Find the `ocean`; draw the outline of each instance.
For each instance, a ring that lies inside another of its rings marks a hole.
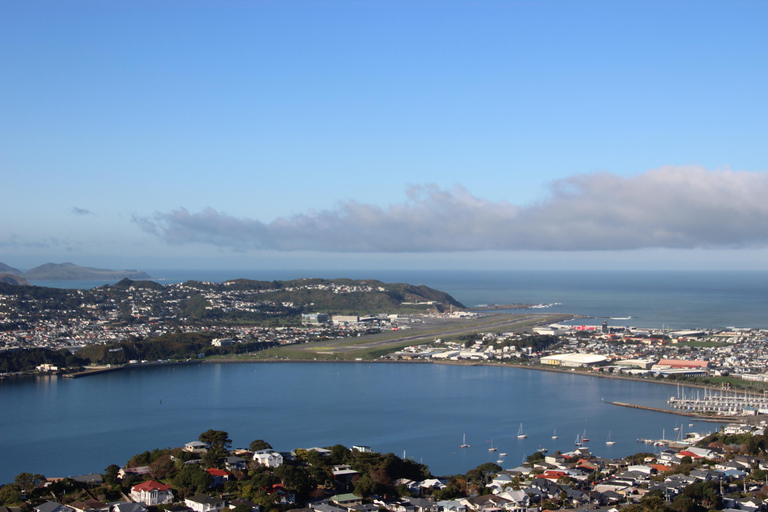
[[[581,315],[592,318],[596,324],[605,321],[612,326],[629,326],[647,328],[689,329],[734,327],[768,329],[768,271],[593,271],[447,270],[186,270],[147,269],[157,282],[165,284],[194,280],[219,282],[236,278],[263,280],[288,280],[302,277],[376,279],[386,282],[403,282],[426,285],[449,293],[466,306],[489,304],[549,304],[549,308],[537,310]],[[65,281],[45,282],[32,282],[36,285],[71,288],[90,288],[107,282],[80,281],[70,282]]]

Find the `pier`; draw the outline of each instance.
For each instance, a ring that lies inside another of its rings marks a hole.
[[[638,409],[677,415],[695,418],[698,420],[717,422],[724,422],[737,420],[738,418],[731,416],[716,416],[700,413],[702,412],[687,412],[679,410],[667,409],[658,408],[640,405],[620,402],[604,401],[604,403],[618,406]]]

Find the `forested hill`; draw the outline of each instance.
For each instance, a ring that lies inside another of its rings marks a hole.
[[[372,313],[383,312],[394,312],[426,306],[430,303],[440,311],[450,307],[465,308],[462,304],[447,293],[424,286],[401,283],[386,283],[376,280],[330,279],[304,278],[287,281],[259,281],[243,279],[237,279],[220,283],[188,282],[184,285],[193,285],[213,292],[226,293],[253,293],[273,302],[292,303],[306,310],[334,313],[345,312]]]

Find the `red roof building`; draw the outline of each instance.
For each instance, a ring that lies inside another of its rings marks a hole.
[[[132,486],[132,491],[145,491],[147,492],[155,490],[162,491],[166,491],[171,489],[171,485],[165,485],[155,481],[150,480],[139,484]]]
[[[688,368],[693,369],[701,369],[708,368],[709,364],[709,361],[693,360],[662,359],[657,363],[657,366],[665,366],[671,368],[679,368],[684,369]]]
[[[134,501],[143,503],[149,506],[159,505],[173,502],[173,495],[170,485],[165,485],[151,480],[132,486],[131,491],[131,497]]]

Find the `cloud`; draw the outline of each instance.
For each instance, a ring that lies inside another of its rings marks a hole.
[[[337,208],[276,219],[268,223],[253,219],[233,217],[211,207],[194,214],[183,208],[134,219],[141,229],[175,245],[202,243],[239,250],[266,249],[285,251],[311,250],[333,252],[444,252],[494,250],[625,250],[647,248],[730,248],[763,247],[768,241],[768,173],[735,172],[730,170],[711,171],[697,166],[670,166],[648,171],[633,177],[623,177],[608,173],[577,175],[552,182],[548,199],[532,205],[518,206],[505,201],[493,201],[477,198],[459,184],[447,190],[434,185],[411,187],[404,202],[384,207],[350,201],[340,203]]]
[[[74,214],[79,216],[88,215],[95,215],[94,213],[89,210],[77,207],[71,207],[70,212]]]

